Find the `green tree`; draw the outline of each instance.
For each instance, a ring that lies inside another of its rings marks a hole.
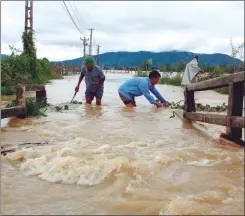
[[[150,58],[150,60],[149,58],[147,62],[148,64],[148,69],[152,68],[153,62],[152,63],[152,58]]]
[[[58,78],[62,78],[62,76],[51,72],[53,65],[47,58],[37,59],[36,55],[36,51],[35,44],[32,37],[31,32],[24,32],[22,35],[23,51],[18,50],[12,46],[9,47],[11,51],[11,55],[7,58],[1,61],[1,94],[13,94],[13,90],[18,83],[23,84],[29,84],[33,83],[42,84],[48,83],[50,79]]]
[[[29,31],[27,32],[23,32],[22,36],[23,50],[23,54],[27,55],[29,58],[31,62],[30,67],[30,74],[32,75],[32,79],[35,80],[37,77],[36,65],[37,63],[36,50],[34,40],[34,31]]]

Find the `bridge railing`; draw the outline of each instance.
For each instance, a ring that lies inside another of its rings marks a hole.
[[[34,84],[26,85],[20,85],[20,83],[17,87],[16,92],[16,106],[14,107],[7,108],[1,109],[1,119],[2,119],[15,116],[18,117],[26,117],[27,115],[26,101],[26,97],[25,93],[29,91],[35,91],[36,93],[36,101],[39,101],[45,98],[46,98],[46,94],[45,85],[38,85]]]
[[[242,139],[242,128],[245,128],[245,119],[243,115],[243,103],[244,93],[245,73],[244,71],[236,73],[199,82],[198,83],[188,84],[185,88],[185,103],[187,107],[186,111],[183,115],[186,119],[208,123],[213,124],[219,125],[226,126],[226,133],[220,135],[220,141],[225,140],[233,142],[237,144],[244,145],[245,143]],[[229,93],[228,102],[227,115],[212,114],[200,113],[196,113],[194,95],[194,91],[201,91],[214,89],[224,87],[226,87],[229,86]]]

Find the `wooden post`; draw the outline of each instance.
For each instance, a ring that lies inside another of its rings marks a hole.
[[[222,133],[219,139],[219,143],[223,145],[239,145],[245,147],[245,143],[242,139],[242,130],[245,126],[245,118],[243,115],[243,101],[244,93],[245,85],[244,87],[245,77],[245,72],[242,71],[237,73],[215,78],[212,79],[186,85],[185,92],[185,103],[187,107],[186,113],[185,111],[183,115],[186,119],[193,121],[199,121],[214,124],[226,126],[226,133]],[[218,88],[225,87],[229,85],[229,92],[228,105],[227,116],[225,116],[214,114],[195,113],[195,109],[194,92],[199,91],[208,90]]]
[[[7,118],[11,117],[16,116],[20,118],[27,116],[26,115],[26,107],[22,106],[17,106],[13,107],[1,109],[1,119]]]
[[[240,82],[238,83],[230,83],[229,88],[228,107],[227,114],[228,126],[226,132],[231,136],[235,138],[242,138],[242,128],[232,127],[231,124],[231,117],[234,116],[241,116],[242,118],[243,108],[243,99],[244,87],[244,83]]]
[[[27,84],[29,85],[25,85],[25,91],[44,91],[45,89],[45,85],[33,84]]]
[[[39,102],[45,99],[46,97],[46,90],[42,90],[44,91],[36,91],[36,102]]]
[[[25,110],[24,114],[17,115],[17,117],[21,118],[25,118],[27,115],[26,103],[25,90],[25,86],[19,84],[17,87],[16,92],[16,104],[17,106],[21,106],[25,107]]]
[[[188,112],[184,112],[183,115],[185,118],[193,121],[197,121],[204,122],[206,123],[219,125],[226,126],[230,123],[230,127],[243,128],[244,128],[245,118],[240,116],[233,116],[230,118],[230,122],[228,122],[228,118],[226,115],[214,114],[204,113]]]
[[[184,91],[185,101],[186,106],[187,104],[187,108],[186,112],[196,112],[195,105],[194,95],[194,91],[188,91],[187,87],[185,87],[185,93]]]
[[[203,81],[196,83],[188,84],[187,87],[189,91],[198,91],[209,90],[213,89],[218,88],[229,86],[230,83],[241,83],[245,81],[245,73],[244,71],[224,76],[215,78],[208,80]]]

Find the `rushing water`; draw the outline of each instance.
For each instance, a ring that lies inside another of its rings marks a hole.
[[[69,105],[69,109],[58,112],[51,107],[46,112],[48,116],[37,119],[29,118],[22,120],[13,119],[2,129],[1,140],[4,145],[16,145],[27,142],[45,142],[49,144],[43,145],[24,146],[17,151],[1,157],[2,179],[1,177],[2,214],[73,214],[149,214],[168,215],[201,214],[244,215],[244,151],[241,149],[220,147],[215,140],[226,128],[209,124],[207,127],[192,125],[177,118],[169,118],[172,114],[172,110],[168,108],[157,109],[151,106],[143,96],[136,99],[138,107],[133,110],[126,109],[118,97],[117,88],[130,75],[113,75],[107,74],[103,103],[102,107],[79,105]],[[47,86],[48,102],[54,105],[70,103],[78,77],[67,77],[63,80],[57,80]],[[196,101],[216,105],[227,102],[227,97],[211,91],[205,91],[196,93]],[[183,99],[183,88],[162,85],[157,87],[162,94],[167,100],[176,102]],[[84,101],[84,82],[75,100]]]

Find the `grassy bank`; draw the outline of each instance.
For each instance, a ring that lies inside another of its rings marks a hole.
[[[164,84],[168,85],[181,86],[181,80],[182,78],[180,74],[179,73],[175,76],[172,76],[166,73],[166,75],[162,76],[162,77],[159,82],[159,84]],[[141,72],[138,72],[136,76],[139,77],[148,77],[149,72],[145,72],[139,71]]]
[[[229,94],[229,90],[228,87],[222,87],[224,88],[215,89],[215,91],[221,94]]]
[[[181,82],[182,78],[180,75],[181,74],[177,74],[177,75],[173,77],[167,76],[162,77],[159,82],[159,84],[171,85],[176,86],[181,86]]]

